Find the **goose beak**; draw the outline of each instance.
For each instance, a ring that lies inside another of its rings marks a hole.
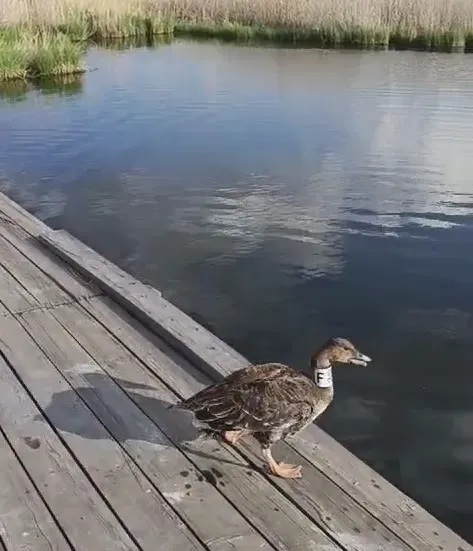
[[[358,352],[355,358],[352,359],[350,363],[357,365],[363,366],[367,366],[368,363],[372,361],[373,360],[369,357],[359,352]]]

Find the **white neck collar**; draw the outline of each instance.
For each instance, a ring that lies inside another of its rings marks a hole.
[[[323,367],[324,368],[317,367],[314,373],[315,381],[316,385],[320,388],[329,388],[333,387],[332,368],[331,366]]]

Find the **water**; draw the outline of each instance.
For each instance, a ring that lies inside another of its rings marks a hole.
[[[54,227],[63,227],[140,278],[160,288],[168,298],[205,323],[253,361],[288,361],[306,370],[309,352],[330,335],[347,336],[376,361],[370,369],[336,368],[336,399],[319,424],[355,453],[466,538],[473,542],[473,322],[472,242],[473,236],[473,56],[403,52],[333,52],[224,45],[213,43],[172,42],[152,49],[91,50],[88,63],[96,70],[56,88],[50,85],[34,89],[4,88],[0,101],[0,179],[6,192]]]

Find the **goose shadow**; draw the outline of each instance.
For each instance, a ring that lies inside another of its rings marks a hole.
[[[213,449],[215,453],[218,440],[208,439],[214,445],[203,450],[194,444],[202,440],[192,422],[191,413],[177,409],[169,409],[173,403],[144,393],[157,393],[155,387],[95,372],[81,374],[86,385],[54,393],[48,405],[42,409],[42,414],[36,414],[34,421],[50,422],[58,431],[80,436],[89,440],[115,440],[122,445],[129,441],[139,441],[172,448],[178,447],[194,455],[222,462],[223,458],[210,455],[207,450]],[[230,464],[239,464],[232,461],[223,461]]]

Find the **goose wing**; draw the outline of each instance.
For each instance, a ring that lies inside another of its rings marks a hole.
[[[197,421],[216,431],[247,429],[253,431],[266,431],[278,428],[288,428],[303,418],[310,416],[314,406],[311,396],[314,384],[306,376],[282,364],[271,363],[248,367],[234,373],[223,380],[202,390],[187,400],[182,402],[177,406],[193,412]]]

